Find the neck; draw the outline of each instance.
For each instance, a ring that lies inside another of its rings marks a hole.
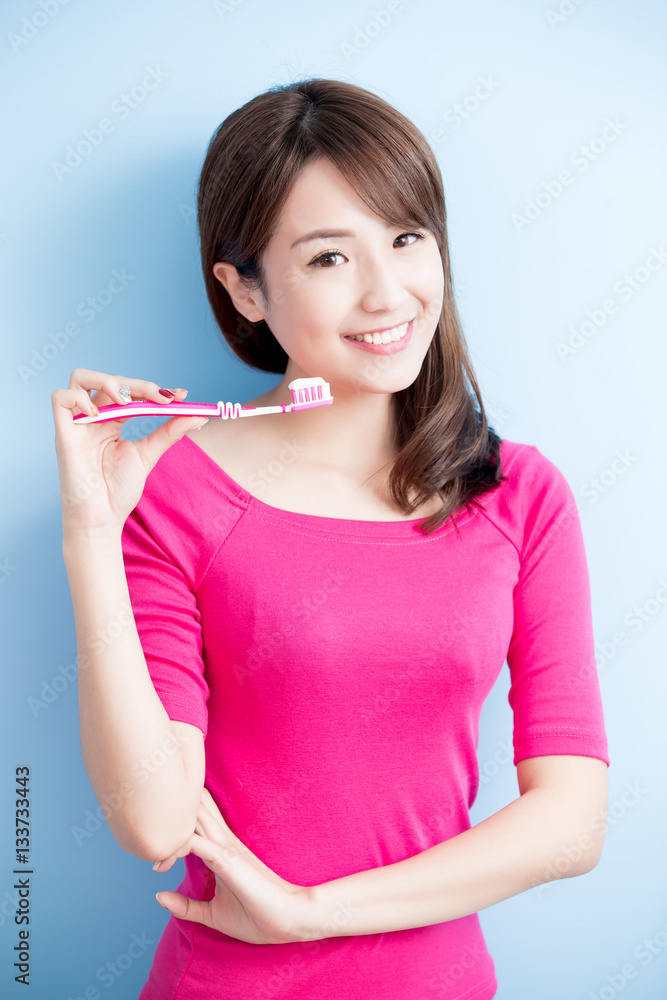
[[[391,393],[368,392],[331,386],[331,391],[334,401],[330,406],[316,407],[289,414],[290,427],[299,447],[303,448],[303,460],[315,464],[325,464],[359,480],[386,471],[395,458],[394,423]],[[264,397],[266,405],[275,405],[292,402],[288,385],[293,376],[285,375],[280,383]],[[284,433],[284,423],[279,430]]]

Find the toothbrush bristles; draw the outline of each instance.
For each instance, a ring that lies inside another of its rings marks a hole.
[[[311,379],[295,379],[290,384],[294,404],[299,404],[314,403],[328,397],[330,393],[328,384],[321,377],[315,377]]]

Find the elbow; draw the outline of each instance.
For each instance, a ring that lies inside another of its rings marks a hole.
[[[577,874],[585,874],[591,871],[599,864],[602,855],[603,839],[593,847],[584,857],[581,869]]]
[[[600,854],[595,855],[586,855],[578,865],[574,866],[572,873],[571,871],[572,876],[578,876],[586,874],[594,869],[600,861]]]
[[[600,862],[606,835],[607,821],[606,808],[595,815],[589,823],[579,839],[582,849],[582,856],[579,874],[585,874],[593,870]]]
[[[163,831],[161,835],[149,835],[145,830],[139,831],[112,831],[117,842],[122,850],[136,857],[153,863],[160,860],[164,860],[174,855],[189,853],[185,849],[194,832],[194,827],[188,832],[183,831],[176,836],[170,836],[168,831]]]
[[[594,869],[598,864],[601,858],[604,840],[604,830],[593,835],[588,832],[581,833],[578,838],[572,840],[569,846],[559,851],[554,866],[558,872],[558,877],[563,878],[574,877],[586,874]]]
[[[123,839],[116,837],[117,842],[123,851],[131,855],[140,859],[154,863],[159,860],[158,855],[142,842]]]

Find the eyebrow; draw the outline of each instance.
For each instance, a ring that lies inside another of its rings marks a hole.
[[[356,238],[356,233],[349,230],[342,230],[325,229],[309,232],[292,243],[290,249],[304,243],[321,239],[326,240],[340,238]]]

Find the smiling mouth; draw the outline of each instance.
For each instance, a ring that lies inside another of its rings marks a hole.
[[[386,344],[399,341],[406,335],[410,321],[406,321],[405,323],[382,332],[370,333],[346,336],[345,339],[352,339],[370,344]]]

